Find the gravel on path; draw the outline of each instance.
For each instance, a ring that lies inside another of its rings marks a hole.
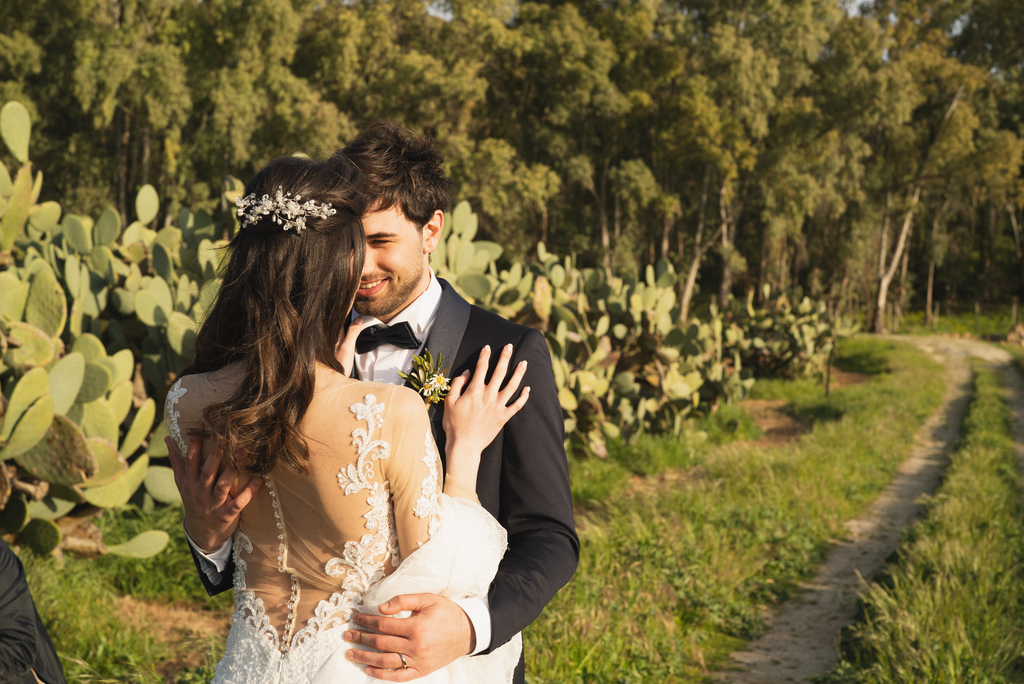
[[[812,581],[801,584],[802,595],[784,603],[769,619],[766,634],[732,654],[727,670],[715,674],[716,680],[741,684],[781,684],[789,682],[810,682],[812,676],[827,674],[838,660],[836,645],[842,628],[853,623],[857,615],[857,597],[863,578],[872,579],[899,545],[903,531],[923,514],[926,507],[918,502],[922,494],[935,492],[952,449],[956,446],[972,392],[969,357],[977,357],[992,363],[1002,371],[1014,411],[1014,430],[1019,460],[1024,472],[1024,383],[1010,363],[1011,357],[1007,351],[980,341],[938,337],[889,336],[889,339],[913,343],[946,367],[947,392],[940,406],[919,430],[917,444],[898,470],[897,475],[860,518],[846,522],[848,539],[834,545]]]

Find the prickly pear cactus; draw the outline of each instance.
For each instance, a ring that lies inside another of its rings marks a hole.
[[[11,101],[0,108],[0,137],[20,166],[13,174],[0,164],[0,409],[0,503],[5,529],[42,554],[61,549],[79,550],[80,544],[66,544],[48,523],[82,506],[123,507],[148,486],[147,500],[178,504],[168,468],[158,461],[167,456],[161,437],[167,433],[156,421],[156,410],[177,373],[191,358],[197,326],[216,296],[224,230],[204,211],[179,210],[163,227],[156,226],[162,203],[156,190],[147,184],[137,190],[134,222],[108,207],[96,217],[65,213],[57,202],[38,203],[43,178],[30,161],[31,119],[23,106]],[[158,552],[167,542],[162,532],[107,549],[99,543],[99,552],[122,553],[136,557]]]

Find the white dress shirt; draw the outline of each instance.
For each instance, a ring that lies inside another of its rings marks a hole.
[[[433,325],[440,303],[443,289],[431,270],[430,284],[424,292],[390,321],[387,326],[407,321],[421,343],[419,349],[401,349],[389,344],[383,344],[368,353],[355,355],[355,363],[360,379],[403,386],[404,382],[398,374],[399,370],[407,373],[411,370],[414,357],[422,352]],[[489,647],[491,636],[491,623],[488,600],[484,598],[455,599],[454,602],[466,612],[477,638],[473,655]],[[199,557],[202,570],[213,584],[219,583],[231,553],[231,539],[225,541],[223,545],[211,553],[206,555],[189,537],[189,542]],[[365,316],[365,328],[383,324],[378,318]]]

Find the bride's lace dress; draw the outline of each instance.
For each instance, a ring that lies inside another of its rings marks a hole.
[[[379,604],[399,594],[433,593],[450,598],[485,597],[507,544],[505,531],[479,504],[441,492],[440,462],[421,400],[413,391],[388,385],[360,383],[330,373],[319,376],[316,395],[300,426],[309,444],[311,473],[308,477],[280,467],[270,475],[244,511],[233,542],[235,607],[225,655],[216,668],[215,683],[349,683],[378,682],[343,656],[350,646],[342,637],[354,611],[376,613]],[[230,368],[216,373],[183,377],[170,390],[166,406],[168,430],[184,454],[187,430],[200,422],[204,406],[226,399],[237,385]],[[518,637],[487,655],[460,658],[448,667],[416,681],[428,683],[510,682],[522,648]]]

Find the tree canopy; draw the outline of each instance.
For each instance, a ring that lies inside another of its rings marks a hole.
[[[767,285],[827,299],[834,310],[858,310],[877,328],[885,327],[887,305],[933,309],[934,302],[1005,301],[1023,291],[1024,265],[1022,156],[1024,152],[1024,22],[1014,0],[887,0],[844,6],[833,0],[594,0],[552,1],[294,0],[43,0],[33,3],[7,2],[0,16],[0,101],[23,101],[34,119],[34,159],[48,172],[46,191],[74,212],[93,213],[110,204],[126,219],[136,189],[151,182],[166,202],[155,222],[171,221],[183,205],[224,213],[223,188],[281,154],[336,150],[374,117],[387,117],[434,137],[444,151],[459,199],[468,199],[481,216],[481,234],[502,244],[511,258],[533,253],[537,244],[625,274],[665,257],[682,273],[682,299],[739,296]]]

